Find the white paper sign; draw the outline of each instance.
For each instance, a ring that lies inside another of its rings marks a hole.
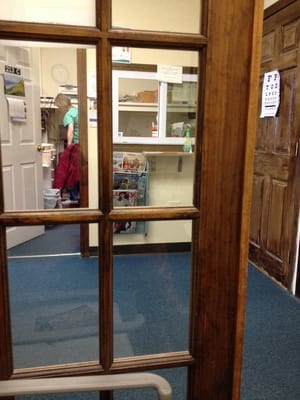
[[[280,75],[278,70],[274,70],[264,74],[264,78],[262,92],[262,100],[261,113],[260,118],[268,117],[272,117],[276,116],[280,102]]]
[[[9,115],[11,119],[11,120],[18,121],[25,121],[26,119],[26,104],[25,99],[23,99],[16,97],[7,97],[8,104],[9,108]]]
[[[157,79],[160,81],[170,83],[182,83],[182,73],[183,69],[182,66],[162,65],[157,65]]]
[[[130,63],[131,61],[131,48],[127,47],[118,47],[114,46],[113,48],[112,46],[112,61],[115,62],[126,63]]]

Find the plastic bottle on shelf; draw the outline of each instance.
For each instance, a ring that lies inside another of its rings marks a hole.
[[[185,134],[185,138],[183,147],[183,151],[186,152],[191,153],[192,151],[192,140],[190,134],[190,127],[187,127],[186,130]]]
[[[156,122],[152,122],[152,137],[158,137],[158,118],[156,115]]]

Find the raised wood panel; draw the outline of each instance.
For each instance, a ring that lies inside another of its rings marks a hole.
[[[273,151],[278,154],[285,155],[290,155],[293,150],[295,146],[295,135],[293,121],[294,119],[295,109],[296,79],[296,69],[281,72],[281,94],[279,114],[280,114],[280,118],[276,118],[274,126],[273,138],[270,138],[274,146]]]
[[[284,272],[282,260],[267,251],[262,251],[261,246],[255,246],[251,245],[249,251],[249,257],[252,262],[260,268],[267,272],[271,276],[280,281],[283,285],[287,285],[288,280],[286,275]]]
[[[268,225],[265,231],[267,233],[266,238],[261,238],[266,240],[266,251],[282,260],[283,258],[283,246],[285,242],[283,237],[284,227],[283,229],[284,220],[283,218],[284,212],[287,184],[288,183],[274,179],[270,183],[270,189],[269,191],[270,197],[268,202],[270,206],[268,212]]]
[[[6,52],[4,47],[1,47],[0,50],[0,61],[5,61],[6,57]]]
[[[269,119],[265,120],[267,119],[260,118],[261,109],[262,97],[263,77],[264,76],[261,76],[258,95],[258,108],[257,125],[256,129],[257,133],[256,137],[255,150],[258,151],[262,152],[266,151],[266,146],[267,128]]]
[[[13,169],[11,165],[7,166],[2,167],[2,173],[4,185],[7,189],[4,193],[4,201],[5,207],[7,210],[11,210],[15,209],[15,198],[13,190]]]
[[[38,209],[38,193],[35,191],[37,179],[37,171],[35,163],[27,163],[29,164],[24,164],[20,166],[21,171],[22,183],[22,190],[18,193],[15,194],[17,197],[22,196],[22,201],[23,205],[22,209],[28,210],[31,209]]]
[[[281,54],[282,54],[289,51],[296,50],[298,49],[299,43],[299,21],[297,18],[297,20],[290,23],[286,25],[282,26],[281,33]]]
[[[259,245],[260,239],[260,232],[262,213],[264,182],[264,175],[258,175],[254,174],[253,181],[253,189],[252,197],[253,195],[252,204],[251,214],[250,231],[250,240],[254,245]]]
[[[266,62],[271,61],[274,56],[275,42],[275,34],[274,30],[263,37],[262,42],[262,62]]]
[[[16,49],[16,63],[21,66],[28,67],[31,65],[31,56],[30,49],[28,48],[22,48],[20,47]]]
[[[254,173],[263,175],[276,177],[278,179],[282,180],[286,180],[288,177],[289,161],[289,157],[281,157],[277,158],[272,155],[273,154],[258,153],[255,158],[254,169]]]
[[[259,134],[257,134],[256,139],[255,150],[259,152],[264,152],[266,151],[267,141],[266,143],[268,124],[264,119],[258,118],[257,125],[257,132],[259,132]],[[261,104],[261,101],[258,103]]]
[[[293,51],[294,52],[290,52],[286,53],[284,58],[279,56],[275,58],[275,61],[265,62],[261,67],[261,72],[264,73],[268,72],[275,69],[282,71],[287,68],[293,68],[297,66],[297,53]]]

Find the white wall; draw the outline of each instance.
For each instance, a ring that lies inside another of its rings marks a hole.
[[[273,4],[279,1],[280,0],[264,0],[264,7],[265,9],[272,5]]]
[[[47,47],[41,49],[41,97],[55,97],[59,90],[59,85],[73,85],[77,86],[77,71],[76,48],[58,47],[53,48]]]
[[[95,0],[71,0],[11,0],[7,2],[2,0],[1,3],[1,19],[5,20],[52,23],[59,23],[71,25],[94,26],[95,24]]]

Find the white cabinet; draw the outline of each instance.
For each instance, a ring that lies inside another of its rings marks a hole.
[[[191,137],[195,136],[196,107],[197,91],[197,75],[191,74],[183,74],[182,83],[168,83],[157,80],[157,74],[154,72],[148,72],[121,70],[113,70],[113,143],[146,144],[169,144],[180,145],[184,143],[184,138],[187,126],[190,126]]]

